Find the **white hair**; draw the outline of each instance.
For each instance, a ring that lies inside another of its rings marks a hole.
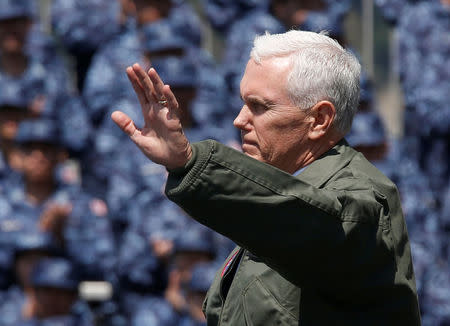
[[[254,45],[250,55],[256,63],[260,63],[262,59],[266,58],[287,56],[291,60],[292,68],[287,78],[287,89],[293,103],[301,109],[309,109],[321,100],[328,100],[335,106],[336,114],[333,124],[342,133],[347,133],[351,127],[352,121],[359,102],[359,80],[361,67],[355,56],[344,48],[336,41],[327,36],[324,32],[318,33],[294,30],[281,34],[266,34],[255,38]]]

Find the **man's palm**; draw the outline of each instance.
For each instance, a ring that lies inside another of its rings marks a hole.
[[[141,106],[144,123],[143,129],[138,129],[130,118],[124,113],[116,110],[111,116],[113,120],[135,143],[146,156],[156,163],[164,165],[169,169],[173,169],[184,166],[190,158],[192,154],[190,145],[184,134],[179,117],[180,116],[178,103],[169,86],[163,83],[157,73],[152,67],[147,74],[137,63],[131,67],[127,67],[127,75],[138,97]]]

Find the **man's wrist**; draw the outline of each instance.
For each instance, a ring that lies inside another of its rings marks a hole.
[[[186,152],[186,160],[184,164],[177,166],[172,167],[168,167],[166,166],[167,171],[172,174],[180,175],[185,174],[185,172],[189,170],[193,165],[195,161],[195,158],[194,151],[193,147],[189,144],[187,149]]]

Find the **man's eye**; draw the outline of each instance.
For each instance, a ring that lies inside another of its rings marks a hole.
[[[264,104],[260,103],[250,103],[249,106],[253,109],[257,111],[264,111],[268,109]]]

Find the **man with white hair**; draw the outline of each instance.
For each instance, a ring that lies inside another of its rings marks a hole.
[[[241,85],[241,94],[244,104],[233,124],[241,131],[243,154],[212,140],[191,144],[183,134],[177,102],[168,85],[164,85],[153,68],[146,73],[137,65],[128,68],[127,72],[141,103],[145,126],[139,130],[130,118],[121,112],[114,112],[112,118],[130,137],[147,157],[169,169],[166,195],[198,221],[232,239],[238,244],[217,274],[204,303],[205,314],[209,325],[421,325],[408,236],[396,187],[360,154],[351,148],[343,138],[349,128],[358,103],[360,66],[356,58],[327,36],[304,31],[290,31],[285,34],[257,36]]]

